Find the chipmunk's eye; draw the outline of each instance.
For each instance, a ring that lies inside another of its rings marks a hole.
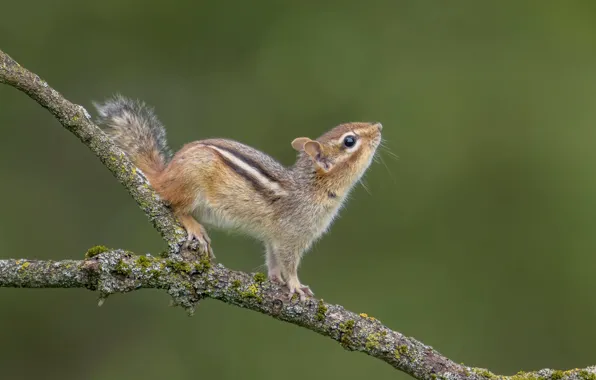
[[[345,137],[343,143],[347,148],[349,148],[353,147],[356,143],[356,137],[351,135],[349,135]]]

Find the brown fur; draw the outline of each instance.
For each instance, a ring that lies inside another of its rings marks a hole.
[[[143,110],[127,108],[124,112],[115,112],[117,104],[109,103],[106,107],[114,111],[102,121],[109,126],[106,130],[131,157],[133,161],[145,174],[152,185],[164,200],[169,203],[188,232],[190,239],[197,239],[210,251],[210,240],[201,223],[216,227],[243,232],[263,242],[270,279],[286,283],[291,293],[312,294],[308,287],[300,283],[297,272],[303,254],[327,231],[346,199],[348,194],[369,166],[381,138],[381,125],[377,123],[348,123],[337,126],[315,140],[304,137],[295,139],[291,145],[299,154],[293,167],[286,168],[266,154],[236,141],[224,139],[211,139],[197,141],[184,145],[168,163],[164,152],[165,140],[156,138],[155,131],[161,131],[159,136],[164,137],[161,124],[155,125],[156,118],[147,117]],[[354,148],[346,148],[339,139],[348,132],[356,136],[358,143]]]

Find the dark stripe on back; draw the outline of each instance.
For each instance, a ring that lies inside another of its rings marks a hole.
[[[254,160],[239,152],[235,150],[232,150],[225,146],[220,145],[215,143],[210,142],[206,145],[211,145],[218,148],[223,150],[231,154],[256,170],[265,177],[271,181],[277,183],[281,185],[279,179],[274,176],[269,172],[260,164]]]
[[[260,182],[243,169],[232,162],[219,152],[213,148],[213,151],[222,161],[225,164],[249,182],[253,188],[265,198],[272,202],[273,202],[279,199],[279,196],[271,197],[272,191],[262,186]]]

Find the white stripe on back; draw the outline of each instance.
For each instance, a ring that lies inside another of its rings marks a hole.
[[[239,167],[250,175],[260,183],[263,187],[272,191],[278,195],[287,195],[286,191],[276,182],[272,181],[268,178],[264,176],[256,169],[245,162],[239,159],[234,155],[225,150],[224,150],[212,145],[206,144],[204,145],[215,150],[235,165]]]

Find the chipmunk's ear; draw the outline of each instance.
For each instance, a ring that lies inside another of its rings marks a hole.
[[[324,157],[321,144],[317,141],[312,140],[306,137],[300,137],[293,140],[291,145],[295,150],[299,151],[303,151],[311,157],[316,166],[326,172],[330,170],[331,166],[330,162]]]
[[[331,164],[327,158],[324,155],[321,144],[317,141],[310,140],[304,144],[304,150],[312,159],[317,166],[321,169],[326,172],[331,169]]]
[[[299,137],[295,139],[294,139],[291,144],[294,150],[295,149],[297,151],[302,151],[304,147],[304,146],[307,142],[311,141],[311,139],[306,137]]]
[[[303,148],[306,153],[315,160],[318,156],[321,156],[322,150],[321,144],[317,141],[309,140],[304,144]]]

